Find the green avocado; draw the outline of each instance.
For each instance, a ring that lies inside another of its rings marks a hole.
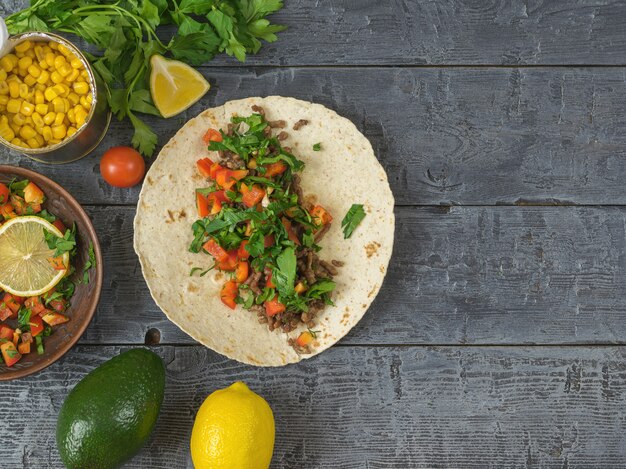
[[[156,423],[164,396],[165,380],[165,368],[160,357],[147,349],[139,348],[127,351],[104,363],[84,377],[69,394],[62,407],[58,418],[56,438],[61,458],[68,469],[110,469],[115,468],[134,455],[147,441]]]

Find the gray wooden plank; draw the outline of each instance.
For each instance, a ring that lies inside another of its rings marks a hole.
[[[626,83],[624,70],[616,68],[588,69],[383,69],[203,69],[215,87],[206,97],[180,116],[167,120],[149,118],[164,143],[190,118],[205,108],[233,99],[254,95],[283,94],[320,102],[353,120],[371,141],[380,160],[387,170],[398,204],[507,204],[531,202],[581,204],[626,204],[626,195],[620,175],[626,173],[626,139],[623,129],[626,125],[622,110],[626,107]],[[34,163],[0,149],[0,161],[22,164],[43,172],[67,187],[81,202],[104,204],[136,203],[140,188],[120,189],[109,187],[99,176],[98,160],[108,147],[130,143],[131,132],[127,123],[114,122],[102,145],[91,155],[76,163],[55,167]]]
[[[489,2],[450,0],[433,2],[426,0],[399,0],[383,2],[375,0],[289,0],[282,11],[272,17],[272,21],[290,26],[275,44],[266,44],[258,55],[249,57],[247,63],[255,65],[338,65],[489,64],[624,64],[623,52],[626,42],[623,32],[623,21],[626,14],[626,3],[609,0],[585,0],[574,2],[563,0],[520,2],[494,0]],[[0,11],[14,11],[26,5],[26,1],[4,0]],[[240,66],[235,59],[224,55],[211,62],[216,65]]]
[[[584,207],[455,207],[451,209],[398,207],[396,211],[397,223],[395,252],[383,288],[366,316],[344,340],[343,344],[554,344],[575,343],[579,344],[626,343],[626,300],[623,293],[626,289],[626,245],[625,240],[626,208]],[[147,330],[157,328],[164,344],[194,343],[189,337],[168,321],[149,296],[132,245],[132,220],[135,210],[130,207],[89,207],[99,235],[105,262],[104,289],[97,313],[82,339],[82,343],[99,344],[143,343]]]
[[[454,468],[623,468],[626,461],[625,401],[626,391],[626,354],[624,348],[515,348],[423,348],[417,347],[387,348],[335,347],[306,362],[282,368],[260,369],[238,364],[201,347],[162,347],[153,349],[162,356],[167,368],[166,397],[153,439],[125,468],[191,468],[188,446],[194,415],[207,394],[240,379],[268,400],[275,414],[277,433],[272,468]],[[56,416],[69,390],[92,368],[121,351],[118,347],[78,346],[62,360],[36,376],[0,385],[5,404],[0,407],[0,420],[7,423],[0,435],[0,454],[4,467],[19,468],[61,467],[54,439]]]

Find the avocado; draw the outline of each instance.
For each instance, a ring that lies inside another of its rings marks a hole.
[[[134,455],[147,441],[156,423],[164,395],[165,381],[165,368],[160,357],[147,349],[139,348],[127,351],[111,359],[92,371],[77,384],[65,400],[58,417],[56,439],[62,461],[70,469],[108,469],[115,468]]]

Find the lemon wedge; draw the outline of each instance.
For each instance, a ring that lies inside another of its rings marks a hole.
[[[160,55],[156,54],[151,57],[150,62],[152,69],[150,77],[150,89],[153,101],[163,117],[169,118],[185,110],[196,102],[210,89],[210,85],[198,71],[183,62],[167,59]]]
[[[0,288],[14,295],[25,297],[42,295],[54,287],[66,274],[69,263],[69,253],[62,254],[62,261],[66,269],[58,270],[53,267],[49,259],[53,257],[55,251],[49,248],[44,238],[44,230],[51,232],[59,237],[64,236],[57,228],[42,218],[33,216],[24,216],[11,219],[0,227]]]

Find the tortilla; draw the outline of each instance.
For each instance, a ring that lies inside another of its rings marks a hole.
[[[385,171],[379,163],[369,142],[350,121],[321,105],[285,97],[274,96],[233,101],[205,111],[182,127],[162,150],[146,176],[140,196],[134,223],[134,246],[139,258],[143,273],[153,298],[169,319],[200,343],[232,359],[258,366],[281,366],[308,358],[330,347],[350,331],[362,317],[376,296],[384,279],[392,252],[395,220],[393,210],[394,202]],[[198,159],[206,157],[219,160],[216,154],[209,154],[202,137],[208,128],[225,129],[232,115],[250,116],[253,104],[263,106],[268,120],[286,120],[289,137],[282,145],[292,147],[293,154],[306,163],[301,184],[304,194],[326,208],[334,218],[332,226],[321,242],[320,258],[327,260],[336,259],[345,262],[334,279],[338,283],[332,298],[335,306],[327,306],[317,319],[316,336],[310,355],[300,355],[287,343],[288,337],[297,337],[306,327],[303,323],[294,332],[269,331],[266,324],[259,324],[256,314],[238,306],[234,311],[222,304],[219,293],[225,277],[223,273],[213,271],[203,277],[189,275],[193,267],[209,267],[212,263],[209,255],[189,253],[188,248],[193,236],[191,225],[197,218],[194,189],[207,186],[207,182],[199,175],[195,164]],[[345,239],[340,225],[345,214],[354,202],[363,204],[367,215],[349,239]],[[291,128],[301,118],[310,122],[296,131]],[[321,151],[312,150],[316,142],[321,144]]]

